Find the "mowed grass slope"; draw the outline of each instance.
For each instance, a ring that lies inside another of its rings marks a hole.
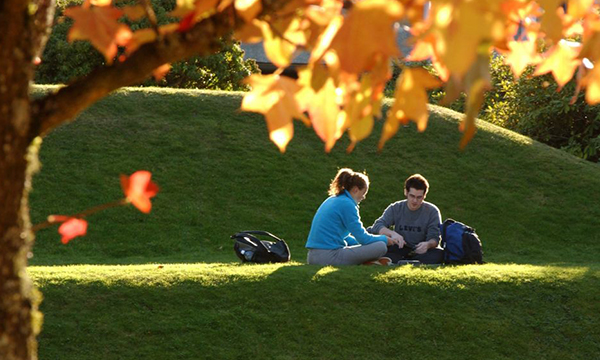
[[[140,169],[150,170],[161,189],[148,216],[131,207],[113,209],[89,217],[89,235],[62,246],[55,227],[38,232],[29,271],[43,293],[44,328],[39,340],[41,359],[386,359],[594,359],[600,352],[600,276],[598,234],[600,167],[482,122],[476,137],[464,152],[459,151],[458,114],[433,106],[428,131],[418,134],[413,126],[402,128],[380,153],[376,148],[381,125],[349,155],[344,152],[349,141],[344,137],[328,155],[314,132],[297,123],[295,136],[283,156],[269,140],[263,118],[258,115],[238,112],[242,94],[154,89],[126,89],[94,106],[73,123],[57,129],[45,139],[41,150],[42,172],[35,177],[31,200],[33,223],[43,221],[46,215],[73,213],[122,197],[118,176]],[[315,210],[325,197],[328,183],[340,166],[368,171],[372,186],[361,208],[362,221],[369,226],[390,202],[401,199],[402,181],[415,171],[427,176],[432,187],[427,199],[438,205],[444,218],[451,217],[476,227],[484,244],[487,265],[437,268],[323,267],[306,265],[304,244]],[[230,234],[243,229],[266,229],[288,240],[294,262],[283,265],[241,265],[233,253]]]
[[[476,228],[484,244],[487,261],[495,262],[538,263],[568,263],[595,262],[600,251],[599,223],[600,213],[600,167],[489,124],[481,123],[477,134],[464,152],[457,150],[461,134],[457,129],[460,115],[444,108],[433,107],[428,128],[424,133],[418,133],[413,126],[402,128],[380,153],[376,150],[382,122],[377,123],[372,136],[359,144],[352,154],[345,153],[348,139],[342,138],[329,155],[323,151],[323,144],[313,131],[297,123],[294,137],[284,155],[270,142],[262,115],[238,112],[242,94],[158,89],[142,90],[129,89],[122,91],[99,103],[80,116],[79,120],[58,129],[45,138],[41,151],[42,172],[35,177],[31,202],[33,222],[42,222],[48,214],[76,213],[93,206],[122,198],[118,174],[129,174],[142,168],[151,171],[161,190],[154,200],[152,214],[144,215],[132,207],[113,209],[89,217],[89,234],[62,247],[55,227],[38,232],[32,264],[186,262],[234,261],[229,236],[237,231],[251,229],[267,230],[288,240],[294,260],[305,261],[304,244],[314,212],[325,198],[328,185],[340,166],[367,171],[371,180],[371,187],[366,200],[361,205],[362,220],[367,227],[377,218],[389,203],[403,198],[402,183],[411,173],[421,173],[430,180],[431,189],[427,199],[439,207],[444,218],[454,218]]]

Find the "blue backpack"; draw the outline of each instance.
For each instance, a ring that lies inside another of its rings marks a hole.
[[[474,229],[462,223],[448,218],[440,227],[442,238],[441,245],[444,250],[444,262],[447,264],[484,264],[482,245],[480,240]]]

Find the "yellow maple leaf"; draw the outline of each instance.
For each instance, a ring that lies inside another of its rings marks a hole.
[[[90,1],[86,1],[86,3],[89,2],[89,4],[97,6],[109,6],[112,4],[112,0],[88,0]]]
[[[70,42],[77,40],[88,40],[99,51],[103,54],[108,64],[111,64],[118,50],[117,46],[125,45],[132,38],[132,32],[127,26],[116,21],[124,14],[122,10],[106,6],[96,6],[90,7],[85,5],[67,8],[64,12],[65,15],[74,19],[74,23],[69,32],[67,37]]]
[[[538,1],[544,10],[541,21],[541,29],[545,34],[547,38],[557,43],[559,42],[563,35],[562,34],[563,25],[562,21],[562,17],[564,14],[564,10],[559,6],[562,0],[538,0]]]
[[[357,74],[371,70],[375,65],[374,59],[377,54],[388,57],[400,55],[396,41],[393,23],[401,19],[403,12],[403,6],[396,0],[371,0],[369,1],[361,1],[354,4],[332,42],[331,49],[335,50],[340,61],[340,68],[343,72]]]
[[[535,65],[542,59],[536,49],[536,38],[534,34],[525,41],[509,41],[508,44],[509,51],[507,55],[505,55],[504,62],[511,67],[515,78],[519,78],[528,65]]]
[[[578,58],[577,60],[578,52],[565,41],[561,41],[547,52],[547,56],[538,66],[534,74],[536,76],[545,74],[551,72],[560,88],[562,88],[572,77],[577,67],[582,62]]]
[[[578,58],[580,59],[587,58],[592,61],[596,61],[600,60],[600,19],[596,16],[588,21],[584,29],[584,35],[582,41],[582,47]]]
[[[299,73],[299,77],[298,82],[303,89],[297,96],[299,103],[306,107],[310,117],[311,122],[316,134],[320,137],[325,144],[325,151],[329,152],[333,147],[345,130],[344,125],[345,125],[344,118],[340,116],[340,89],[337,88],[333,80],[326,71],[321,68],[315,68],[320,70],[315,71],[316,76],[313,77],[313,69],[309,68],[302,69]]]
[[[294,118],[302,120],[309,126],[310,122],[302,113],[302,111],[295,99],[296,94],[300,90],[300,86],[292,79],[287,77],[276,75],[258,75],[254,74],[245,80],[252,87],[252,91],[248,92],[244,97],[242,101],[241,110],[262,113],[265,117],[270,135],[271,140],[278,146],[281,152],[285,152],[286,147],[293,136],[293,126],[292,122]]]
[[[236,0],[234,5],[237,12],[246,22],[250,22],[261,12],[262,8],[262,4],[260,0]]]
[[[175,9],[169,13],[169,16],[176,17],[183,17],[190,14],[192,12],[194,12],[196,19],[193,20],[195,22],[201,19],[204,14],[214,11],[216,7],[220,0],[177,0]]]
[[[433,33],[429,33],[417,40],[410,54],[406,59],[408,61],[415,61],[430,60],[436,71],[440,79],[444,82],[448,81],[450,73],[448,69],[441,61],[435,49],[437,38]]]
[[[440,86],[441,82],[422,68],[405,68],[398,79],[396,87],[394,104],[388,112],[381,138],[378,145],[379,149],[383,148],[385,142],[391,138],[397,131],[400,123],[406,124],[411,120],[415,122],[419,131],[424,131],[427,125],[428,116],[427,105],[428,99],[426,90],[435,88]]]
[[[596,65],[592,71],[584,78],[583,82],[586,86],[586,101],[591,105],[600,103],[600,66]]]
[[[343,127],[348,129],[348,133],[351,143],[347,149],[347,152],[351,152],[354,148],[357,142],[366,138],[372,131],[374,124],[374,115],[379,112],[381,104],[382,94],[376,94],[377,87],[373,85],[372,76],[369,74],[364,74],[360,81],[360,87],[351,91],[349,98],[343,110],[340,114],[341,119],[344,123]]]
[[[242,42],[249,43],[256,43],[261,41],[263,36],[261,25],[261,21],[257,19],[253,19],[251,22],[247,22],[243,24],[240,28],[236,29],[234,36],[237,39]]]
[[[460,149],[464,149],[471,140],[476,132],[476,127],[475,120],[483,103],[485,93],[490,87],[489,83],[484,79],[477,79],[469,88],[467,92],[466,111],[463,120],[461,121],[459,129],[463,132],[463,137],[462,137],[459,145]]]
[[[576,18],[581,18],[592,11],[592,7],[594,3],[594,0],[569,0],[567,8],[567,14],[573,18],[578,19]]]

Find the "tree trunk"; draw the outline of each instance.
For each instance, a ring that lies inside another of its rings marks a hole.
[[[26,269],[27,259],[33,240],[29,216],[28,197],[31,175],[28,163],[37,163],[37,159],[32,159],[28,154],[28,148],[34,137],[31,130],[31,108],[29,96],[29,86],[33,76],[33,58],[44,42],[40,40],[40,30],[47,29],[47,24],[42,23],[47,19],[48,8],[53,8],[52,2],[13,0],[3,0],[0,4],[0,74],[0,360],[28,360],[37,358],[37,347],[36,336],[41,324],[41,316],[37,309],[39,298],[28,277]],[[41,20],[38,15],[44,15]]]

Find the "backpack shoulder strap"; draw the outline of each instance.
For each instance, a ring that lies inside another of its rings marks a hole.
[[[281,242],[285,242],[284,240],[270,233],[265,231],[253,230],[246,230],[248,231],[244,231],[240,232],[242,233],[267,236],[277,241]]]
[[[441,237],[442,237],[441,243],[441,247],[444,248],[446,243],[446,237],[447,227],[452,224],[455,223],[455,220],[449,218],[445,220],[442,225]]]
[[[241,231],[231,236],[231,239],[238,239],[240,238],[251,242],[251,246],[252,245],[263,250],[268,253],[270,253],[270,251],[258,238],[253,235],[253,231]]]

